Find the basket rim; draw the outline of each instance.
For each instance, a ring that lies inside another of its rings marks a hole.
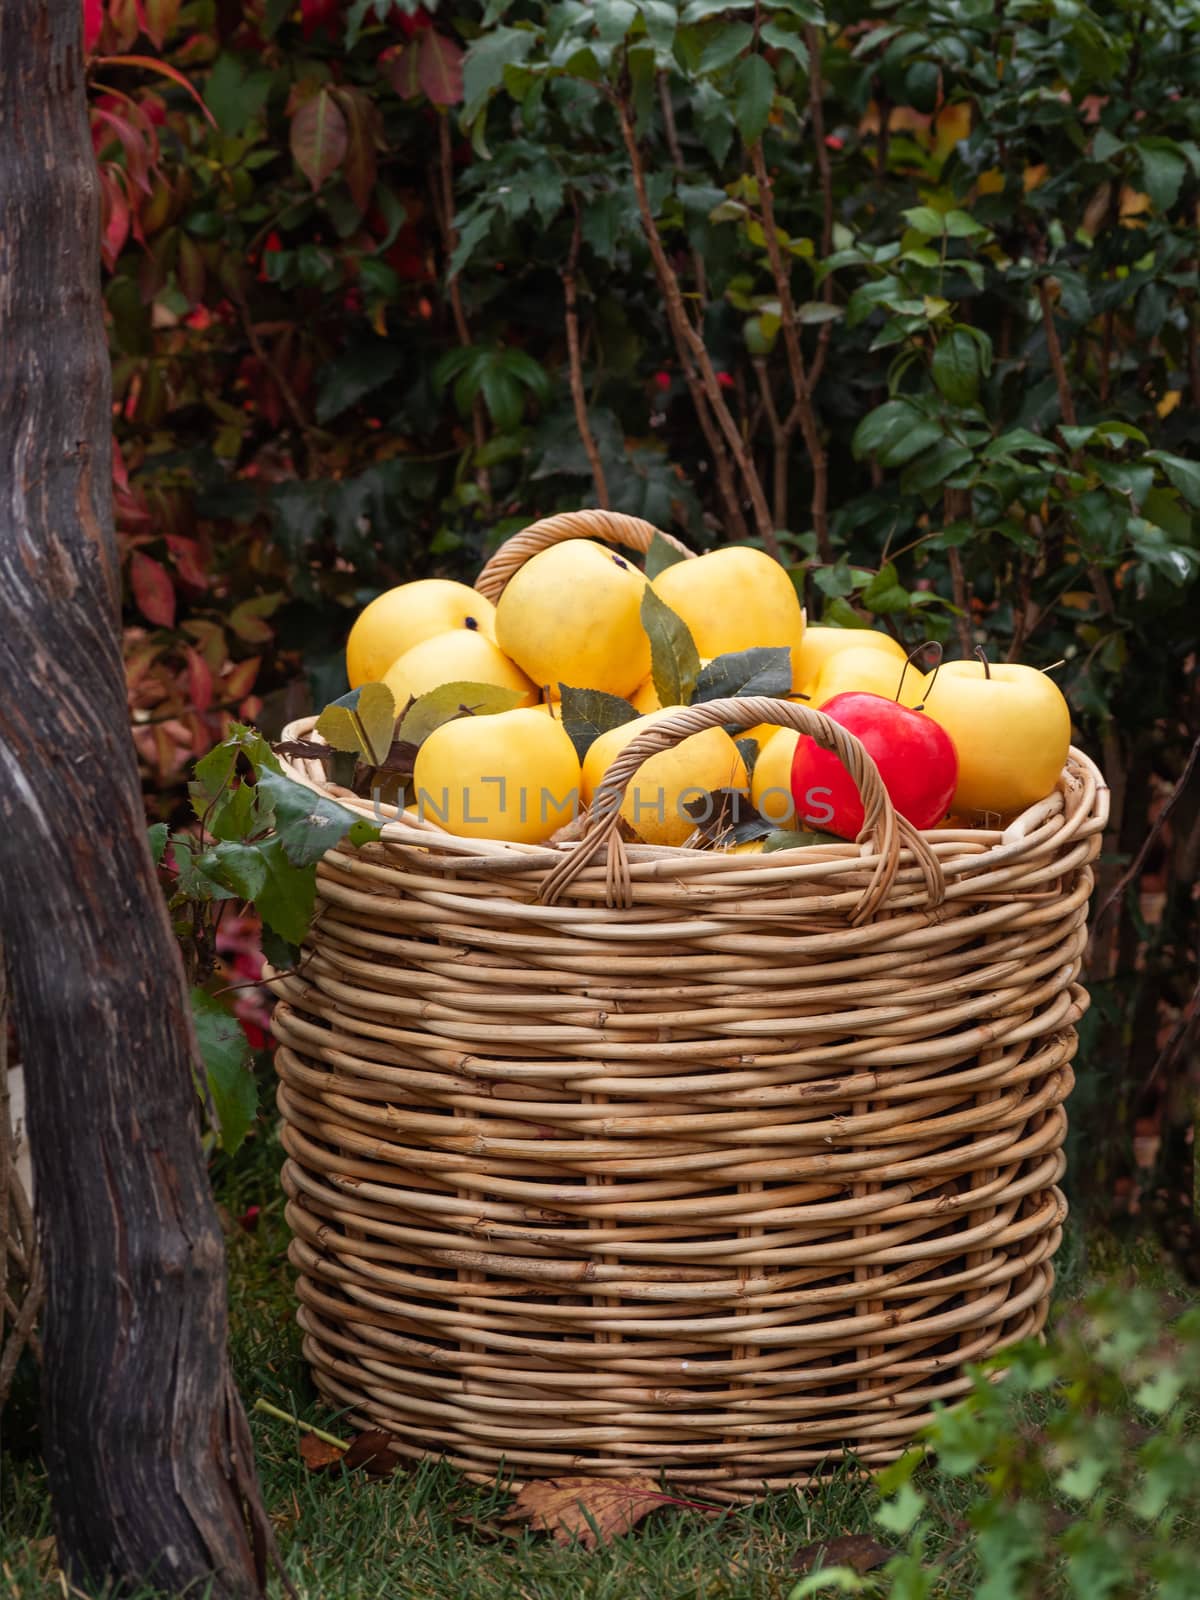
[[[1073,745],[1053,793],[1011,818],[1004,828],[937,828],[919,832],[947,879],[989,871],[1014,863],[1055,841],[1060,845],[1104,830],[1109,814],[1109,789],[1102,772],[1087,753]],[[381,843],[438,852],[439,857],[459,857],[458,870],[498,875],[552,870],[574,849],[575,837],[557,837],[538,845],[451,833],[428,819],[412,815],[391,804],[361,796],[327,778],[319,760],[277,756],[287,776],[381,827]],[[624,848],[638,880],[684,876],[691,880],[708,876],[723,883],[778,883],[827,874],[832,866],[851,867],[860,874],[879,858],[869,843],[843,842],[807,846],[802,853],[785,851],[736,855],[732,852],[629,842]],[[283,728],[279,741],[327,742],[315,731],[317,716],[297,718]],[[902,845],[900,878],[909,883],[920,877],[911,851]],[[1066,797],[1082,789],[1087,803],[1063,824]],[[573,834],[574,823],[560,833]]]

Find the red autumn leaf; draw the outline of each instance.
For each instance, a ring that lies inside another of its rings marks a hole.
[[[168,534],[165,540],[173,558],[176,570],[180,578],[188,585],[203,590],[209,587],[209,576],[200,564],[200,548],[195,540],[180,535]]]
[[[324,1440],[311,1433],[302,1433],[299,1440],[299,1452],[306,1467],[311,1471],[321,1471],[341,1461],[346,1453],[343,1449]]]
[[[103,0],[84,0],[83,10],[84,20],[84,34],[85,52],[89,55],[93,52],[103,29],[104,19]]]
[[[124,171],[128,177],[149,196],[151,192],[149,168],[157,153],[156,148],[152,148],[146,137],[124,117],[100,106],[94,106],[91,111],[92,136],[94,148],[98,155],[110,141],[110,136],[117,138],[125,157]]]
[[[199,652],[189,647],[186,652],[187,664],[187,677],[189,701],[196,710],[202,712],[210,707],[213,697],[213,675],[207,663]]]
[[[215,119],[193,84],[179,69],[158,58],[139,55],[120,54],[98,58],[107,66],[128,66],[150,71],[165,77],[185,89],[196,103],[200,111],[212,128],[216,129],[217,125]]]
[[[137,605],[147,619],[158,626],[169,627],[174,625],[176,604],[175,591],[168,573],[159,561],[135,550],[130,563],[130,582]]]
[[[343,174],[359,212],[367,212],[375,185],[377,116],[374,106],[366,96],[354,89],[341,89],[333,92],[346,118],[348,134],[347,152],[343,166]]]
[[[320,27],[326,27],[332,30],[338,16],[340,0],[301,0],[301,19],[303,36],[307,41]]]
[[[301,104],[291,121],[290,146],[297,165],[308,179],[314,191],[318,190],[329,176],[339,168],[345,158],[348,144],[348,130],[345,117],[330,90],[323,88],[319,93]]]
[[[430,28],[421,34],[418,50],[418,75],[421,88],[434,105],[448,106],[459,103],[463,98],[462,48],[453,40]]]
[[[421,91],[421,82],[419,72],[419,58],[420,48],[418,43],[411,43],[400,47],[393,53],[388,53],[386,60],[386,73],[388,81],[395,92],[404,99],[415,99]]]
[[[248,694],[256,679],[261,662],[261,657],[252,657],[235,665],[231,669],[221,680],[221,687],[223,698],[237,703]]]
[[[131,218],[130,207],[118,169],[112,168],[110,164],[101,173],[102,219],[102,254],[105,264],[110,270],[114,267],[129,235]]]

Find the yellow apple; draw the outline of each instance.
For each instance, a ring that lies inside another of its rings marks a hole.
[[[812,696],[812,687],[826,664],[832,657],[846,650],[873,649],[886,658],[897,661],[897,675],[906,658],[906,653],[901,645],[888,634],[868,628],[848,628],[814,625],[806,628],[799,645],[793,652],[793,689]]]
[[[949,734],[958,755],[958,783],[950,808],[957,815],[987,813],[1002,815],[1018,812],[1050,795],[1066,762],[1070,744],[1071,720],[1067,702],[1049,675],[1025,665],[959,660],[946,663],[922,681],[921,698],[926,713]]]
[[[903,652],[898,660],[889,653],[875,648],[845,649],[830,656],[809,690],[811,704],[818,708],[838,694],[853,692],[871,693],[889,700],[897,700],[908,708],[919,704],[923,686],[922,674],[911,667],[906,673]]]
[[[788,570],[764,552],[748,547],[727,545],[690,561],[680,561],[658,573],[651,583],[656,592],[686,623],[702,659],[756,647],[789,647],[793,653],[793,665],[804,634],[804,613]]]

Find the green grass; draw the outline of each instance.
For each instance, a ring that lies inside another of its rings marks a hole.
[[[796,1580],[792,1559],[801,1546],[846,1533],[873,1533],[874,1489],[846,1469],[817,1490],[772,1495],[753,1507],[707,1516],[670,1510],[655,1513],[635,1532],[598,1551],[566,1547],[499,1521],[510,1500],[502,1486],[475,1487],[442,1463],[428,1462],[383,1481],[339,1472],[311,1475],[299,1460],[295,1429],[251,1410],[263,1490],[289,1574],[305,1600],[615,1600],[785,1600]],[[337,1430],[338,1420],[318,1403],[299,1354],[286,1256],[287,1234],[277,1180],[281,1154],[270,1136],[217,1174],[218,1193],[231,1224],[229,1238],[232,1350],[236,1375],[248,1408],[260,1397],[290,1413]],[[33,1452],[6,1463],[3,1477],[0,1594],[23,1600],[71,1594],[51,1559],[49,1511],[41,1465]],[[1070,1227],[1058,1263],[1057,1307],[1071,1304],[1096,1271],[1126,1272],[1186,1295],[1150,1241],[1088,1234],[1077,1222]],[[969,1485],[923,1468],[920,1482],[933,1501],[936,1536],[929,1549],[953,1551],[949,1582],[937,1589],[937,1600],[955,1600],[970,1588],[973,1553],[963,1518]],[[261,1207],[256,1229],[248,1233],[235,1222],[252,1204]]]

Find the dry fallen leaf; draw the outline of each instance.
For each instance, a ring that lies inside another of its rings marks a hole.
[[[897,1553],[866,1535],[846,1535],[809,1544],[796,1552],[791,1564],[794,1571],[803,1573],[836,1566],[848,1567],[860,1575],[883,1565]]]
[[[576,1537],[586,1549],[628,1532],[651,1511],[673,1502],[651,1478],[602,1479],[579,1476],[528,1482],[519,1492],[514,1503],[504,1515],[504,1521],[527,1521],[534,1530],[550,1532],[558,1543],[566,1545]]]
[[[403,1458],[394,1448],[391,1436],[382,1430],[369,1430],[357,1433],[342,1458],[347,1470],[363,1469],[369,1476],[390,1476],[401,1463]]]
[[[307,1468],[311,1471],[323,1470],[342,1460],[346,1452],[335,1445],[309,1432],[301,1434],[299,1441],[299,1452]]]

